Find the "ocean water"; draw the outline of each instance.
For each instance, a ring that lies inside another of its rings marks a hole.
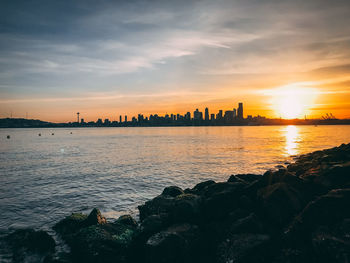
[[[59,220],[73,212],[88,212],[94,207],[98,207],[107,218],[116,218],[122,214],[129,213],[137,216],[137,205],[161,193],[163,188],[170,185],[176,185],[184,188],[191,187],[204,180],[226,181],[231,174],[242,173],[262,173],[268,169],[292,160],[293,156],[350,142],[350,126],[248,126],[244,127],[177,127],[115,128],[0,129],[0,232],[5,233],[11,229],[29,227],[48,229]]]

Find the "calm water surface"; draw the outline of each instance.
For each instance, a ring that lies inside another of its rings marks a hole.
[[[76,211],[86,212],[97,206],[109,218],[115,218],[124,213],[136,214],[137,205],[159,194],[165,186],[176,185],[183,187],[191,187],[202,180],[213,179],[217,181],[225,181],[232,173],[262,173],[267,169],[291,160],[291,156],[350,142],[350,126],[262,126],[258,127],[214,127],[112,128],[38,129],[0,129],[0,231],[27,226],[46,229],[65,216]],[[8,134],[11,138],[5,139]]]

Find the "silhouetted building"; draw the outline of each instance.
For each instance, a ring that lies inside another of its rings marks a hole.
[[[221,110],[219,110],[219,112],[216,116],[216,120],[220,120],[218,121],[222,120],[223,116],[223,111]]]
[[[202,120],[203,119],[202,112],[200,112],[197,108],[194,112],[194,120]]]
[[[227,124],[233,123],[234,116],[234,112],[232,111],[225,111],[224,119]]]
[[[119,118],[119,123],[122,123],[122,115],[120,115]]]
[[[103,124],[102,121],[103,120],[99,118],[96,123],[96,124],[101,125]]]
[[[205,121],[209,121],[209,111],[207,107],[205,109]]]
[[[124,119],[126,124],[127,120],[127,115],[126,114]]]
[[[233,117],[236,118],[237,116],[237,112],[235,108],[233,110]]]
[[[85,123],[84,118],[81,118],[80,122],[81,120],[81,124],[84,124]]]
[[[210,120],[213,121],[215,120],[215,114],[211,114],[210,117],[211,115]]]
[[[238,109],[237,112],[237,118],[242,120],[243,118],[243,103],[239,103]]]
[[[185,119],[187,120],[191,120],[191,113],[189,112],[188,111],[185,115]]]
[[[110,123],[109,119],[107,117],[104,121],[104,125],[109,125]]]

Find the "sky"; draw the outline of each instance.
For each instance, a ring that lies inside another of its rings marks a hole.
[[[98,118],[118,120],[120,115],[183,113],[208,107],[210,113],[236,108],[239,102],[244,102],[244,114],[291,118],[319,118],[329,112],[339,118],[350,118],[350,1],[300,0],[174,1],[95,1],[1,0],[0,5],[0,117],[25,117],[56,122],[76,121],[76,111],[87,121],[94,121]]]

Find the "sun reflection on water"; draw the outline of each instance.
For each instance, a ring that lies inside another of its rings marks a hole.
[[[285,148],[285,153],[287,156],[296,155],[298,154],[298,143],[299,131],[299,127],[292,125],[288,126],[284,129],[286,141]]]

